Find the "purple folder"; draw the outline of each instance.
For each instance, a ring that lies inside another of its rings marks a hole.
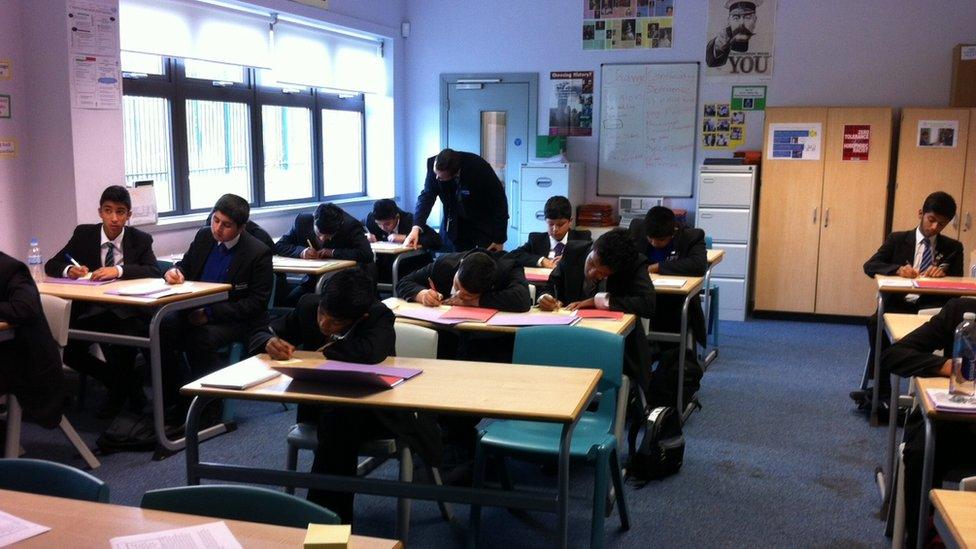
[[[312,368],[283,365],[272,365],[272,368],[297,380],[344,384],[367,385],[387,389],[392,388],[406,380],[414,377],[422,373],[422,369],[392,367],[386,366],[350,363],[338,361],[326,361]]]
[[[76,285],[93,286],[97,286],[106,284],[116,281],[114,280],[102,280],[96,281],[88,279],[78,279],[55,277],[48,277],[43,281],[47,283]]]
[[[550,313],[497,313],[485,324],[495,326],[530,326],[553,325],[572,325],[580,319],[576,316]]]
[[[399,308],[395,312],[396,316],[426,321],[438,324],[449,325],[455,325],[467,321],[462,319],[444,319],[440,317],[445,313],[441,309],[424,307],[415,309],[409,308]]]

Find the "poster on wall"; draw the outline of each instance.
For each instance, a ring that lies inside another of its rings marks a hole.
[[[732,86],[731,107],[733,110],[746,111],[764,111],[766,99],[766,86]]]
[[[118,7],[117,2],[111,2],[88,0],[73,0],[68,3],[69,52],[73,53],[84,53],[100,55],[118,55],[119,49],[119,30]]]
[[[734,149],[744,144],[746,135],[745,126],[745,112],[738,110],[732,110],[729,103],[706,103],[703,108],[702,139],[703,148],[707,150]]]
[[[870,137],[870,125],[844,125],[844,129],[842,149],[842,161],[869,161]]]
[[[10,59],[0,59],[0,80],[10,80],[12,77],[12,63]]]
[[[921,120],[918,122],[917,139],[918,147],[933,148],[952,148],[956,147],[958,132],[958,121],[954,120]]]
[[[15,158],[17,155],[17,140],[13,138],[4,138],[0,137],[0,158]]]
[[[722,77],[771,78],[773,67],[774,22],[776,11],[776,0],[708,0],[708,15],[707,40],[705,47],[706,76],[711,78]]]
[[[0,118],[11,119],[11,99],[10,95],[0,94]]]
[[[651,48],[671,48],[673,40],[673,26],[674,0],[583,0],[583,50]]]
[[[120,108],[122,87],[118,56],[71,55],[72,94],[74,108],[107,110]]]
[[[549,114],[549,136],[592,136],[592,120],[594,71],[553,71],[550,75],[553,92]]]
[[[769,134],[766,141],[772,145],[768,147],[767,160],[819,160],[821,156],[822,124],[818,123],[771,123],[769,127]]]

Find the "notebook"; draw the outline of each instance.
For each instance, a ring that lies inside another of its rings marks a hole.
[[[106,284],[116,281],[114,280],[103,280],[95,281],[90,279],[90,275],[83,278],[73,279],[65,277],[46,277],[44,282],[49,283],[74,285],[97,286]]]
[[[364,385],[386,389],[392,388],[422,373],[422,369],[392,367],[386,366],[350,363],[338,361],[327,361],[313,366],[307,366],[271,365],[274,369],[297,380],[339,384]]]
[[[458,306],[453,306],[447,311],[440,316],[439,319],[458,319],[466,321],[482,322],[486,322],[498,312],[496,309]]]
[[[246,361],[240,364],[222,369],[212,373],[199,380],[200,384],[205,387],[221,388],[225,389],[244,390],[280,376],[280,372],[271,369],[259,362]]]
[[[595,309],[580,309],[575,312],[577,316],[582,319],[600,319],[613,320],[617,321],[622,320],[624,312]]]
[[[976,291],[976,281],[971,282],[965,281],[950,281],[938,280],[923,279],[919,280],[914,280],[913,284],[915,288],[924,289],[938,289],[949,290],[972,291]]]
[[[956,413],[971,413],[976,414],[976,398],[972,397],[958,402],[953,400],[949,394],[947,389],[940,389],[930,388],[926,390],[937,410]]]
[[[579,321],[578,317],[572,315],[548,313],[498,313],[491,318],[486,324],[490,326],[532,326],[555,325],[571,325]]]
[[[686,284],[687,280],[685,279],[656,278],[652,280],[654,287],[666,287],[681,288]]]
[[[395,312],[396,316],[401,317],[421,320],[444,325],[456,325],[465,321],[461,319],[442,319],[441,316],[445,313],[442,309],[434,307],[410,308],[400,307]]]

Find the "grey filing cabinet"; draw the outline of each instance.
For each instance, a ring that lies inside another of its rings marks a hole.
[[[712,248],[725,250],[725,259],[714,268],[711,280],[719,289],[719,319],[724,320],[744,320],[748,311],[748,300],[752,269],[753,241],[757,184],[757,165],[702,165],[698,179],[697,220],[696,225],[712,238]]]
[[[518,243],[513,248],[527,241],[529,232],[546,232],[547,228],[545,220],[544,209],[545,202],[552,196],[560,195],[568,197],[573,206],[575,219],[575,209],[583,202],[584,196],[585,164],[577,161],[567,163],[529,163],[521,165],[521,173],[518,189],[510,194],[511,202],[509,212],[511,229],[518,231]]]

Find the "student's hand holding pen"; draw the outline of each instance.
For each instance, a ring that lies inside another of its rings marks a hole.
[[[272,359],[277,360],[287,360],[291,359],[295,351],[295,347],[286,341],[280,338],[275,334],[274,330],[269,327],[269,331],[271,332],[273,337],[268,340],[265,346],[265,350]]]
[[[85,266],[82,266],[73,266],[69,267],[67,274],[68,278],[77,279],[81,278],[85,276],[89,273],[89,269]]]
[[[181,284],[186,280],[181,270],[176,268],[172,268],[167,271],[164,275],[164,279],[167,284],[175,285],[176,284]]]
[[[119,269],[114,266],[100,268],[93,272],[91,278],[94,281],[109,280],[113,280],[119,277]]]
[[[539,309],[543,311],[549,312],[557,310],[562,307],[563,304],[550,294],[544,294],[539,298],[538,303]]]
[[[423,290],[416,295],[414,299],[423,305],[429,307],[436,307],[441,305],[443,300],[443,295],[437,291],[432,279],[428,278],[429,289]]]
[[[939,265],[932,265],[923,272],[918,275],[924,277],[937,278],[941,278],[947,276],[945,271],[948,267],[948,264],[941,264]]]
[[[906,262],[906,264],[902,266],[897,270],[896,275],[903,278],[917,278],[919,275],[918,271],[913,268],[911,264]]]

